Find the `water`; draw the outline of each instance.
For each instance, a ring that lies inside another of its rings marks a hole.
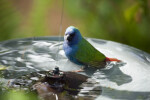
[[[115,63],[113,62],[107,65],[108,66],[104,69],[97,70],[88,68],[83,72],[81,74],[85,75],[90,77],[87,83],[84,83],[82,85],[83,88],[78,95],[82,97],[86,96],[93,99],[93,97],[98,100],[100,99],[105,100],[127,99],[128,100],[141,99],[145,99],[149,100],[150,98],[150,62],[150,55],[142,51],[132,47],[125,45],[109,41],[87,38],[88,41],[96,48],[103,53],[108,57],[116,58],[121,60],[124,62],[119,63]],[[55,53],[57,52],[58,48],[59,45],[60,47],[60,51],[59,49],[58,56],[59,60],[57,64],[57,66],[61,69],[59,70],[67,71],[71,71],[80,69],[83,66],[78,66],[74,64],[69,61],[68,60],[64,54],[64,52],[62,49],[62,44],[63,38],[61,38],[61,42],[58,42],[58,37],[43,37],[39,38],[31,38],[14,40],[6,41],[0,43],[0,65],[4,65],[9,67],[4,72],[4,79],[7,80],[16,78],[21,76],[26,75],[32,72],[46,71],[51,70],[56,66],[55,57],[56,57]],[[98,93],[96,90],[94,89],[98,89]],[[89,85],[88,82],[89,82],[91,83]],[[93,90],[95,91],[90,91]]]

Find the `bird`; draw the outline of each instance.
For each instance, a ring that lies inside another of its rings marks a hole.
[[[77,28],[73,26],[69,26],[66,30],[65,32],[63,45],[63,49],[67,58],[72,62],[78,65],[85,65],[90,66],[96,68],[103,68],[106,64],[106,62],[110,61],[108,62],[114,61],[119,62],[121,61],[115,58],[111,58],[107,57],[102,53],[99,51],[93,46],[82,36],[80,32]]]

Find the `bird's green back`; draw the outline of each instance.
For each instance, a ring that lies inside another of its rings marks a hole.
[[[90,65],[95,67],[99,66],[100,63],[105,60],[105,55],[101,53],[90,44],[86,39],[82,38],[83,39],[79,42],[78,47],[78,49],[75,55],[76,59],[81,62],[85,64]]]

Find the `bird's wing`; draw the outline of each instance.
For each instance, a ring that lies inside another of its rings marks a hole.
[[[88,41],[83,38],[79,43],[78,45],[78,49],[75,55],[75,56],[78,61],[88,65],[96,66],[102,61],[104,61],[105,57],[105,56],[92,46]]]

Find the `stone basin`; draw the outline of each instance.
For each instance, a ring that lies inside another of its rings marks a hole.
[[[102,69],[93,69],[89,67],[84,72],[78,73],[89,77],[95,81],[91,86],[90,88],[93,88],[97,86],[97,85],[101,87],[102,91],[99,95],[96,95],[95,99],[100,100],[110,100],[127,99],[125,100],[145,99],[149,100],[150,98],[150,54],[147,53],[138,49],[122,44],[110,41],[102,40],[100,39],[86,38],[94,47],[103,53],[108,57],[116,58],[123,61],[119,63],[112,62],[106,65],[106,68]],[[72,71],[80,69],[82,66],[75,65],[75,64],[69,61],[68,60],[65,55],[63,50],[62,49],[63,37],[33,37],[35,38],[30,38],[11,40],[5,41],[0,43],[0,65],[8,66],[7,67],[7,69],[3,71],[4,78],[0,79],[4,81],[11,79],[15,79],[17,77],[21,76],[26,75],[33,72],[46,71],[54,69],[56,65],[57,66],[63,71]],[[80,91],[79,96],[87,96],[88,98],[89,87],[87,86],[83,86],[83,90]],[[58,55],[55,54],[58,53]]]

